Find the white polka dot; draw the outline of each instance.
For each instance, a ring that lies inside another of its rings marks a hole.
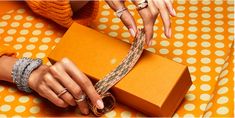
[[[41,34],[41,30],[35,30],[31,33],[34,35],[40,35]]]
[[[125,32],[121,34],[123,38],[124,37],[125,38],[129,38],[130,37],[130,33],[129,32]]]
[[[13,18],[16,20],[21,20],[23,17],[24,16],[18,15],[17,15]]]
[[[203,0],[202,3],[202,4],[207,5],[208,5],[212,2],[209,0]]]
[[[59,43],[61,39],[60,37],[56,38],[54,41],[57,43]]]
[[[143,24],[143,21],[140,17],[137,21],[137,23],[142,24]]]
[[[38,58],[44,58],[46,56],[45,53],[37,53],[36,56]]]
[[[216,34],[218,35],[215,35],[215,39],[219,40],[223,40],[224,38],[224,36],[220,34]]]
[[[210,99],[210,95],[208,94],[201,94],[200,97],[201,100],[205,101],[209,101]]]
[[[216,20],[215,23],[217,25],[223,25],[225,23],[221,20]]]
[[[221,107],[217,109],[216,112],[218,114],[224,115],[228,113],[229,111],[230,110],[226,107]]]
[[[161,46],[169,46],[169,41],[163,40],[165,41],[162,41],[160,42]]]
[[[222,71],[222,73],[220,75],[220,77],[223,77],[227,75],[228,74],[228,70],[226,70]]]
[[[5,43],[6,42],[10,42],[13,41],[13,37],[12,36],[8,36],[4,38]]]
[[[39,41],[38,40],[38,38],[36,37],[32,37],[28,40],[32,43]]]
[[[104,115],[109,118],[114,118],[116,116],[116,112],[113,110],[111,111],[104,114]]]
[[[24,35],[28,34],[29,31],[25,29],[21,30],[20,33],[22,35]]]
[[[207,82],[211,80],[211,77],[208,75],[202,75],[200,78],[201,80]]]
[[[201,63],[205,64],[209,64],[211,62],[210,58],[208,58],[204,57],[206,58],[201,58]]]
[[[202,24],[205,25],[210,25],[212,23],[208,20],[202,20]]]
[[[208,8],[206,5],[206,7],[202,7],[202,11],[203,11],[207,12],[211,10],[209,6]]]
[[[6,97],[5,95],[4,101],[6,102],[10,102],[14,101],[15,97],[12,95],[7,95]]]
[[[21,43],[25,41],[26,39],[27,38],[20,36],[22,37],[18,37],[16,40],[16,41]]]
[[[228,92],[228,87],[222,87],[216,92],[221,95],[222,94],[224,94]]]
[[[47,43],[51,41],[51,38],[47,37],[43,38],[42,41],[43,43]]]
[[[216,26],[215,31],[219,33],[225,32],[224,31],[223,27],[217,27]]]
[[[194,91],[196,89],[195,85],[191,85],[189,89],[189,91]]]
[[[112,30],[118,30],[119,29],[119,25],[113,25],[109,28]]]
[[[213,105],[212,101],[211,103],[210,101],[207,105],[205,110],[209,110]]]
[[[108,18],[101,18],[100,17],[99,22],[103,23],[108,22]]]
[[[27,21],[31,21],[35,18],[32,16],[27,16],[26,19]]]
[[[25,103],[29,101],[29,97],[27,96],[21,96],[19,99],[20,104],[21,103]]]
[[[220,86],[224,85],[228,82],[228,78],[224,78],[220,80],[218,84]]]
[[[10,35],[12,35],[16,33],[16,29],[10,29],[6,32]]]
[[[44,27],[44,24],[40,22],[38,23],[36,23],[35,26],[36,28],[40,28]]]
[[[210,67],[208,66],[202,66],[200,69],[200,71],[206,73],[211,71]]]
[[[186,94],[185,98],[189,101],[192,101],[196,99],[196,96],[193,94]]]
[[[110,12],[108,11],[102,11],[101,14],[102,16],[106,16],[110,15]]]
[[[180,49],[175,49],[173,52],[173,54],[178,55],[180,55],[184,52]]]
[[[18,8],[17,13],[24,13],[25,11],[25,9],[19,9]]]
[[[30,108],[30,113],[36,114],[37,113],[40,111],[40,107],[36,106],[34,106]]]
[[[31,57],[32,55],[32,53],[30,52],[25,52],[24,54],[23,52],[23,57]]]
[[[20,105],[16,107],[15,110],[17,113],[21,113],[25,111],[26,107],[25,109],[25,106]]]
[[[27,50],[31,50],[35,49],[35,45],[31,44],[27,45],[26,48]]]
[[[182,26],[176,26],[175,29],[177,31],[183,31],[184,29],[184,27]]]
[[[11,25],[11,27],[18,27],[20,25],[19,22],[12,22]]]
[[[195,18],[199,15],[196,13],[189,13],[189,17],[191,18]]]
[[[193,66],[189,66],[188,68],[190,72],[191,73],[192,73],[196,72],[196,68]]]
[[[15,115],[13,116],[11,117],[13,118],[23,118],[19,115]]]
[[[224,51],[218,50],[214,52],[216,53],[215,54],[218,56],[224,56],[225,55]]]
[[[176,8],[178,11],[182,11],[185,10],[185,7],[183,6],[179,6]]]
[[[216,44],[215,42],[215,47],[220,48],[224,48],[224,43],[218,42]]]
[[[118,23],[122,21],[118,18],[113,18],[112,21],[114,23]]]
[[[188,51],[187,49],[187,54],[190,55],[194,55],[198,52],[197,51],[193,49],[189,49]]]
[[[192,64],[196,63],[197,60],[193,57],[191,57],[187,59],[187,63]]]
[[[201,90],[204,91],[209,91],[211,88],[211,86],[207,84],[202,84],[200,87]]]
[[[24,23],[23,26],[24,28],[28,28],[32,26],[32,23],[28,22]]]
[[[194,47],[197,46],[197,43],[193,41],[191,41],[186,44],[190,47]]]
[[[226,15],[229,17],[227,18],[233,19],[234,18],[234,14],[233,13],[231,14]]]
[[[184,35],[180,33],[177,33],[174,35],[176,39],[183,39],[184,37]]]
[[[228,102],[229,101],[228,97],[224,96],[223,96],[219,98],[218,98],[216,102],[219,104],[224,104]]]
[[[196,32],[197,31],[197,27],[193,26],[189,26],[191,27],[188,27],[188,31],[192,32]]]
[[[44,51],[48,49],[48,46],[43,44],[44,45],[40,45],[39,48],[39,50]]]
[[[8,23],[4,21],[3,21],[1,22],[0,23],[0,27],[3,27],[7,26]]]
[[[204,103],[200,105],[200,110],[205,111],[207,104]]]
[[[22,45],[20,44],[16,44],[12,47],[17,50],[18,50],[22,48]]]
[[[178,57],[176,57],[172,59],[175,60],[173,61],[180,63],[182,63],[182,59]]]
[[[210,50],[204,49],[202,51],[201,49],[201,54],[204,55],[210,55],[211,54]]]
[[[9,15],[5,15],[1,17],[3,18],[1,19],[6,20],[8,20],[12,17]]]
[[[0,118],[6,118],[8,117],[4,114],[0,114]]]
[[[101,25],[98,25],[98,28],[101,30],[103,30],[107,28],[107,26],[103,24],[99,24]]]
[[[0,28],[0,33],[1,35],[4,31],[4,30]]]
[[[182,47],[183,45],[184,44],[180,41],[176,41],[175,43],[174,41],[174,46],[177,47]]]
[[[153,48],[149,48],[145,49],[153,53],[156,53],[156,50]]]
[[[216,7],[213,9],[217,12],[222,12],[223,11],[223,7]]]
[[[49,36],[53,34],[54,32],[51,30],[47,30],[46,32],[45,30],[45,35]]]
[[[5,88],[4,87],[0,85],[0,92],[2,92]]]
[[[177,17],[184,17],[186,15],[182,12],[177,12],[176,16],[177,14]]]
[[[188,103],[190,104],[185,104],[184,107],[185,110],[189,111],[193,111],[195,109],[195,105],[193,104],[192,104]]]
[[[210,32],[212,30],[208,27],[203,27],[201,30],[201,31],[206,32]]]
[[[205,41],[204,40],[201,44],[202,47],[206,47],[206,48],[211,46],[210,42]]]
[[[189,39],[193,40],[197,39],[197,35],[195,34],[189,34],[188,37]]]
[[[196,6],[191,6],[190,5],[189,10],[193,11],[197,11],[198,9],[198,7]]]
[[[116,32],[109,32],[108,35],[112,37],[117,37],[118,35],[118,33]]]
[[[0,110],[3,112],[6,112],[10,110],[11,108],[11,106],[6,104],[0,106]]]
[[[185,21],[181,19],[177,19],[179,20],[176,20],[176,24],[184,24],[185,22]],[[182,26],[181,25],[181,27],[182,27]]]
[[[170,50],[163,48],[159,50],[160,54],[168,54],[170,52],[168,51]]]
[[[131,113],[128,111],[124,111],[121,113],[121,117],[124,118],[130,118],[131,117]]]
[[[221,58],[217,58],[216,60],[215,58],[215,62],[220,65],[221,65],[225,63],[225,60]]]
[[[193,118],[195,116],[192,114],[186,114],[182,117],[185,118]]]

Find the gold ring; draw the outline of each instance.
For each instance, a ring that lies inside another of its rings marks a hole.
[[[75,99],[76,104],[77,103],[84,101],[86,98],[86,97],[83,93],[80,97],[81,98]]]
[[[63,94],[67,92],[67,88],[64,88],[64,89],[60,91],[57,95],[59,97],[63,95]]]

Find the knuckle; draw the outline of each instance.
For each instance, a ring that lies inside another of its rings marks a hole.
[[[84,78],[83,78],[81,82],[83,86],[89,87],[90,85],[90,81],[88,79]]]
[[[76,97],[79,97],[82,93],[82,91],[80,87],[75,87],[77,88],[73,89],[73,92]]]
[[[60,76],[58,68],[56,65],[54,65],[49,68],[51,73],[52,73],[54,77],[59,77]]]

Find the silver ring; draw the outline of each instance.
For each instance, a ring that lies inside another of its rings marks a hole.
[[[123,11],[128,10],[124,7],[121,8],[116,11],[116,14],[119,19],[122,15],[123,13]]]
[[[67,88],[64,88],[64,89],[60,91],[57,95],[59,97],[66,93],[67,92]]]
[[[77,103],[84,101],[86,99],[86,95],[83,94],[79,97],[81,98],[75,99],[76,104]]]
[[[148,7],[148,1],[146,0],[142,0],[142,1],[138,3],[137,8],[137,10],[140,10]]]

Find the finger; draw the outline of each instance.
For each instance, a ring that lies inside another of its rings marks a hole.
[[[168,0],[164,0],[164,1],[169,13],[170,13],[171,16],[176,16],[176,13],[174,7],[173,9],[172,1]]]
[[[138,10],[138,11],[140,15],[143,20],[145,33],[146,37],[146,43],[149,47],[151,45],[151,41],[153,34],[153,28],[156,17],[156,16],[153,15],[148,7],[146,8],[142,8],[144,9]],[[134,1],[132,2],[136,5],[138,5],[138,1]]]
[[[57,97],[59,93],[60,95],[61,91],[63,91],[65,89],[51,74],[47,73],[46,75],[45,73],[45,82],[57,95]],[[77,105],[76,104],[74,100],[72,95],[68,92],[66,92],[60,96],[59,97],[65,101],[67,103],[73,106]]]
[[[66,71],[79,85],[89,98],[91,100],[92,104],[96,106],[97,108],[102,109],[104,108],[104,104],[100,96],[95,89],[93,85],[87,76],[77,68],[75,64],[67,58],[63,58],[61,61]]]
[[[79,108],[82,113],[87,115],[88,113],[89,115],[89,111],[87,102],[84,100],[82,101],[78,103],[77,103]]]
[[[46,84],[39,86],[39,94],[50,101],[54,104],[59,107],[63,107],[64,108],[68,106],[68,104],[58,97]]]
[[[157,1],[153,1],[156,7],[157,6],[158,7],[160,12],[162,21],[163,21],[164,27],[164,32],[167,38],[170,38],[171,36],[171,24],[167,9],[164,2],[161,0],[155,0]]]
[[[130,33],[132,36],[133,37],[135,37],[135,35],[137,31],[137,29],[136,24],[134,19],[128,10],[124,10],[126,11],[123,11],[123,13],[120,18],[123,23],[128,29]],[[106,3],[115,11],[119,10],[117,9],[125,8],[125,6],[123,2],[121,1],[117,1],[119,0],[114,1],[106,0]]]

